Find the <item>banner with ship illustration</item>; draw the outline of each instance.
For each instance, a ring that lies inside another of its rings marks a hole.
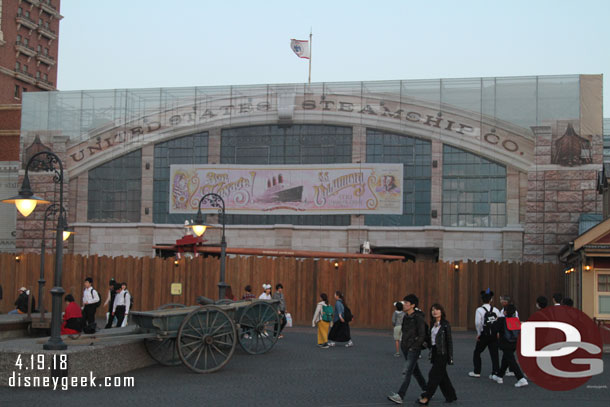
[[[304,215],[323,214],[402,214],[403,180],[403,164],[371,164],[278,165],[171,165],[169,197],[170,205],[170,213],[196,213],[200,199],[207,193],[217,193],[224,199],[227,212],[233,214],[300,214]],[[218,210],[202,205],[202,211],[210,213]]]

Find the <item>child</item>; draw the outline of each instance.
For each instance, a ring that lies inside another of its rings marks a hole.
[[[398,301],[394,303],[396,309],[392,315],[393,333],[393,337],[395,342],[396,352],[394,355],[396,357],[400,357],[400,343],[402,335],[402,324],[404,316],[402,301]]]

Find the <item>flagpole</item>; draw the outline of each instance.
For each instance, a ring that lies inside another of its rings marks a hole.
[[[310,28],[309,52],[309,71],[308,84],[311,84],[311,69],[312,51],[312,31]]]

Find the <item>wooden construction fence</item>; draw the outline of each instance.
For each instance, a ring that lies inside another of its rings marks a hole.
[[[474,313],[479,304],[479,292],[489,287],[496,293],[495,304],[499,304],[499,295],[510,294],[523,320],[535,311],[535,298],[540,295],[550,296],[556,292],[564,293],[564,276],[561,266],[554,264],[475,262],[461,263],[458,271],[454,269],[453,263],[441,262],[387,262],[376,260],[341,260],[336,270],[333,261],[282,257],[239,257],[227,257],[226,282],[231,285],[234,294],[240,298],[246,285],[250,284],[258,297],[263,283],[283,283],[288,310],[292,315],[295,324],[309,325],[321,292],[327,293],[330,299],[336,290],[342,291],[355,317],[353,326],[367,328],[390,328],[394,301],[402,299],[407,293],[415,293],[420,298],[420,307],[427,313],[430,306],[436,302],[442,304],[452,325],[457,328],[474,329]],[[198,295],[218,298],[219,260],[213,257],[189,259],[181,259],[176,266],[173,259],[93,256],[66,254],[64,258],[62,287],[80,303],[84,278],[91,276],[104,301],[107,297],[109,280],[112,276],[119,282],[125,281],[135,300],[134,310],[150,310],[171,302],[193,305]],[[40,255],[33,253],[22,254],[18,263],[14,254],[0,254],[0,281],[5,297],[0,303],[0,310],[5,313],[12,309],[19,287],[26,286],[38,297],[38,282],[40,271]],[[45,309],[51,310],[51,296],[49,292],[53,285],[54,255],[48,254],[45,261]],[[182,295],[174,296],[170,294],[170,283],[182,283]],[[99,307],[97,316],[102,316],[107,308]]]

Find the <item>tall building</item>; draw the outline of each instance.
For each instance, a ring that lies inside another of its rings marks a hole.
[[[18,188],[18,183],[21,105],[24,92],[50,91],[56,89],[59,22],[63,17],[59,14],[60,0],[0,0],[0,195],[5,196],[14,194]],[[15,247],[15,209],[3,204],[0,208],[0,251],[13,251]]]

